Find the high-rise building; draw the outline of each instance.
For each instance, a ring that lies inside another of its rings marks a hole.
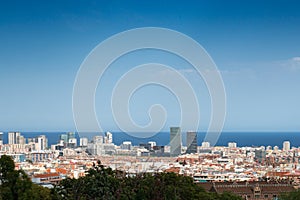
[[[289,151],[290,149],[290,142],[288,141],[284,141],[283,144],[283,151]]]
[[[80,138],[80,146],[82,147],[86,147],[88,144],[88,138],[84,137],[82,138]]]
[[[194,131],[188,131],[187,134],[186,139],[187,145],[187,149],[186,153],[197,153],[197,133]]]
[[[112,133],[108,132],[106,132],[105,141],[106,144],[112,144],[113,142],[113,137]]]
[[[181,154],[181,131],[180,127],[171,127],[170,130],[170,156],[177,156]]]
[[[0,145],[3,145],[3,132],[0,132]]]
[[[15,142],[15,132],[9,132],[8,135],[8,144],[14,144]]]
[[[36,150],[38,151],[45,150],[48,146],[48,140],[46,136],[45,135],[41,135],[37,137],[35,141],[36,141]]]
[[[64,141],[64,143],[67,143],[68,141],[68,135],[66,134],[61,134],[60,136],[60,140]]]
[[[19,144],[19,137],[21,136],[20,132],[9,132],[8,135],[8,144]]]

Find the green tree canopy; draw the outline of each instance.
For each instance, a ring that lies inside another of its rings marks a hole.
[[[297,191],[293,191],[288,193],[284,193],[280,195],[279,200],[299,200],[300,198],[300,190],[298,189]]]
[[[49,189],[33,184],[29,178],[23,170],[15,170],[15,166],[14,162],[11,157],[6,155],[2,155],[0,159],[0,200],[36,200],[41,199],[50,200],[51,198]]]
[[[124,173],[112,170],[109,168],[105,168],[99,161],[93,168],[88,171],[86,176],[78,179],[74,179],[68,178],[64,180],[54,189],[55,199],[74,199],[78,200],[95,199],[106,199],[139,200],[143,199],[145,200],[149,199],[154,200],[166,200],[170,199],[175,200],[224,200],[228,199],[233,200],[242,200],[242,198],[230,193],[226,193],[219,195],[215,193],[208,193],[201,187],[194,183],[192,178],[190,177],[178,175],[174,173],[159,173],[153,174],[145,173],[134,176],[125,175]]]
[[[1,183],[3,183],[7,181],[9,177],[9,174],[13,172],[15,168],[15,166],[14,162],[11,157],[6,155],[2,155],[0,158],[0,179]]]

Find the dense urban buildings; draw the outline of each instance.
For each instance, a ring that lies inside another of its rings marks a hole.
[[[180,127],[170,127],[170,143],[166,146],[159,146],[155,141],[151,141],[135,145],[130,141],[123,141],[119,147],[113,143],[113,134],[109,132],[95,135],[91,140],[85,137],[79,138],[77,145],[77,138],[74,133],[64,133],[59,136],[57,144],[48,145],[48,138],[43,134],[30,138],[24,138],[19,132],[12,132],[8,133],[9,144],[0,144],[0,155],[8,155],[12,157],[17,164],[17,167],[24,170],[31,178],[33,182],[51,187],[66,177],[78,178],[85,175],[87,169],[93,166],[93,162],[100,160],[103,165],[112,169],[122,171],[133,176],[142,173],[149,173],[172,172],[183,175],[192,177],[196,183],[198,183],[211,192],[221,193],[225,191],[229,191],[249,200],[261,198],[264,199],[271,199],[278,196],[282,190],[290,191],[300,186],[300,147],[291,147],[289,141],[284,141],[282,150],[277,146],[241,147],[235,142],[229,142],[227,146],[211,146],[209,142],[203,141],[199,147],[197,143],[197,133],[194,131],[187,131],[186,145],[182,146]]]

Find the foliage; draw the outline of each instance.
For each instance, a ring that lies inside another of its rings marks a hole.
[[[184,176],[177,175],[173,173],[139,174],[135,176],[129,176],[117,171],[113,171],[109,168],[105,168],[99,160],[97,165],[95,164],[93,168],[88,171],[86,176],[78,179],[72,179],[68,178],[62,181],[59,185],[55,187],[53,194],[55,194],[52,199],[66,199],[64,200],[73,199],[79,200],[94,199],[109,199],[113,200],[117,199],[124,200],[138,200],[142,199],[161,200],[167,199],[178,200],[190,200],[194,199],[213,200],[228,200],[226,199],[235,200],[240,200],[241,198],[229,193],[219,195],[214,193],[209,193],[194,183],[192,178]]]
[[[300,198],[300,190],[296,190],[298,191],[288,192],[290,193],[284,193],[280,195],[279,199],[282,200],[299,200]]]
[[[50,196],[50,190],[37,185],[32,183],[31,181],[25,173],[24,171],[20,170],[15,170],[15,166],[13,161],[10,156],[2,155],[0,159],[0,200],[4,199],[7,200],[27,200],[44,199],[46,200],[51,199]]]
[[[13,160],[8,156],[3,155],[0,159],[0,199],[11,200],[32,200],[38,199],[51,200],[88,200],[92,199],[97,200],[145,200],[149,199],[154,200],[202,200],[241,200],[242,198],[230,193],[219,194],[206,192],[203,188],[194,183],[192,178],[171,173],[159,173],[151,174],[145,173],[134,176],[130,176],[120,171],[114,171],[110,168],[105,168],[100,161],[87,171],[86,176],[75,179],[68,178],[63,180],[51,190],[38,185],[34,184],[22,170],[15,170],[15,166]],[[283,200],[290,199],[299,199],[299,195],[294,198],[282,198]],[[291,197],[298,194],[290,193]]]

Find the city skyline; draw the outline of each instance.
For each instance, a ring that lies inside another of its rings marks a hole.
[[[205,48],[217,65],[223,78],[227,99],[227,110],[224,131],[300,131],[300,104],[299,86],[300,82],[300,15],[298,11],[299,1],[272,1],[224,2],[220,1],[210,2],[199,1],[183,2],[160,1],[148,2],[131,1],[127,3],[120,1],[110,3],[106,1],[91,2],[79,1],[75,2],[67,1],[63,3],[59,1],[44,2],[34,1],[26,2],[14,1],[12,2],[1,2],[0,11],[0,61],[0,111],[0,131],[75,131],[72,110],[72,94],[74,81],[80,65],[92,49],[101,42],[114,34],[134,28],[145,27],[160,27],[172,29],[184,33],[198,42]],[[111,93],[116,83],[125,72],[137,65],[147,62],[155,62],[168,64],[183,74],[191,83],[198,97],[201,116],[199,130],[206,131],[209,123],[211,108],[209,94],[200,76],[195,74],[190,65],[183,60],[166,52],[143,50],[144,51],[131,53],[121,58],[114,63],[99,83],[96,95],[96,108],[98,119],[104,126],[105,131],[114,131],[119,130],[113,119],[110,102]],[[180,124],[180,112],[178,100],[165,88],[154,86],[146,86],[136,91],[129,104],[131,114],[136,123],[143,126],[149,123],[148,109],[152,104],[161,103],[169,114],[163,130],[168,131],[169,127],[175,124]],[[162,70],[153,73],[160,76]]]
[[[42,0],[5,0],[0,2],[0,187],[0,199],[190,199],[275,200],[300,199],[300,11],[300,0],[228,0],[189,0],[143,0]]]
[[[20,132],[8,132],[6,133],[0,132],[0,145],[24,145],[29,144],[36,143],[35,151],[37,148],[39,152],[41,150],[46,150],[51,147],[56,146],[60,146],[62,148],[56,150],[60,150],[63,148],[69,148],[74,149],[77,147],[84,148],[88,147],[88,144],[108,144],[122,147],[123,144],[124,149],[130,150],[134,146],[139,147],[143,149],[151,150],[147,148],[160,147],[166,147],[170,152],[170,156],[178,156],[184,154],[198,154],[198,147],[204,149],[204,150],[216,147],[240,148],[245,147],[250,148],[254,148],[266,150],[270,150],[274,148],[274,150],[282,149],[282,151],[289,151],[293,149],[300,148],[300,146],[292,146],[290,141],[285,139],[281,141],[282,143],[282,148],[278,143],[273,146],[271,145],[238,145],[238,139],[227,140],[229,142],[225,145],[215,145],[211,146],[210,142],[204,140],[199,143],[197,139],[198,133],[194,131],[186,131],[186,141],[183,141],[183,134],[180,127],[170,127],[169,136],[169,144],[160,145],[162,144],[156,145],[158,141],[152,138],[145,141],[134,144],[132,140],[128,138],[124,138],[124,140],[118,145],[114,143],[113,138],[119,138],[113,136],[113,133],[109,132],[94,134],[87,137],[87,135],[80,136],[73,132],[61,133],[57,134],[57,140],[53,143],[48,143],[48,139],[47,135],[41,133],[39,134],[29,134],[25,132],[27,137]],[[6,144],[4,141],[3,135],[7,135],[7,139]]]

